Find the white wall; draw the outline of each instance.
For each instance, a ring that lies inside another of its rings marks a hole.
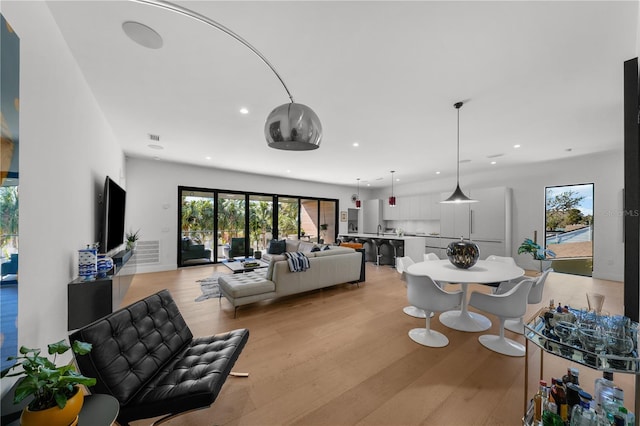
[[[544,234],[544,187],[549,186],[588,183],[594,183],[594,277],[622,281],[624,273],[624,247],[622,241],[622,190],[624,182],[623,169],[623,152],[621,150],[576,158],[508,168],[498,168],[486,173],[461,176],[461,186],[464,191],[485,187],[504,186],[513,188],[513,209],[512,237],[513,256],[522,267],[536,270],[539,266],[527,255],[517,255],[517,249],[526,237],[533,237],[533,230],[537,231],[539,240]],[[409,195],[434,192],[452,192],[455,188],[455,177],[426,182],[394,185],[394,195]],[[388,196],[389,188],[374,193],[375,197],[384,198]]]
[[[102,188],[106,174],[118,179],[125,172],[122,152],[100,110],[44,2],[3,1],[1,11],[21,39],[20,104],[20,172],[19,191],[20,195],[19,250],[19,345],[45,348],[47,344],[67,337],[67,284],[77,276],[77,250],[96,240],[97,197]],[[3,380],[0,385],[4,394],[9,383]]]
[[[141,240],[160,240],[160,263],[156,265],[138,266],[136,272],[147,272],[176,269],[177,265],[178,215],[179,206],[178,199],[178,186],[183,186],[288,195],[339,199],[339,211],[345,211],[354,205],[351,200],[351,195],[357,192],[355,187],[325,184],[242,173],[231,171],[135,158],[128,158],[126,162],[127,188],[127,208],[126,229],[136,230],[140,228]],[[347,222],[339,222],[339,232],[347,232]],[[368,197],[368,191],[360,189],[361,198]]]

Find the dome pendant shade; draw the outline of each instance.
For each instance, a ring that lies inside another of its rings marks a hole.
[[[459,183],[458,183],[456,188],[452,195],[448,198],[445,200],[441,201],[441,203],[473,203],[479,201],[470,198],[465,195],[460,188]]]
[[[319,148],[322,137],[322,127],[319,118],[312,109],[305,105],[292,102],[277,107],[270,113],[266,121],[264,131],[268,146],[275,149],[298,151],[313,150]]]

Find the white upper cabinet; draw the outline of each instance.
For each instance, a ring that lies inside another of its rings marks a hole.
[[[440,210],[440,236],[448,238],[458,238],[463,237],[467,239],[470,238],[470,213],[469,204],[463,203],[458,204],[454,203],[445,203],[439,204]],[[448,192],[440,194],[440,199],[443,200],[449,197],[452,194]]]
[[[507,193],[508,189],[504,187],[495,187],[493,188],[474,189],[471,193],[472,198],[477,199],[478,203],[469,204],[471,215],[470,219],[471,227],[470,231],[471,239],[478,240],[490,240],[505,241],[506,233],[508,223],[507,216],[507,209],[510,208],[510,202],[507,206]]]

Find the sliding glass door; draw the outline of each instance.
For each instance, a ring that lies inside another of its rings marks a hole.
[[[336,242],[338,200],[270,194],[249,193],[237,191],[183,187],[178,187],[180,205],[178,245],[178,266],[198,265],[221,261],[226,259],[253,256],[256,251],[267,251],[271,239],[300,239],[312,242],[330,244]]]
[[[299,198],[282,197],[278,197],[278,216],[277,239],[298,239],[299,219]]]
[[[215,247],[214,230],[214,196],[213,192],[193,190],[195,191],[181,191],[180,236],[179,265],[190,265],[210,263],[214,261],[213,256],[213,247]]]
[[[262,251],[267,249],[270,241],[273,237],[273,196],[269,195],[249,195],[249,223],[250,245],[253,250],[258,250]]]

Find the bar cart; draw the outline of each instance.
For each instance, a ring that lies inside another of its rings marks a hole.
[[[635,375],[635,389],[638,390],[638,381],[640,377],[640,359],[638,355],[638,323],[626,319],[628,326],[628,338],[632,341],[627,345],[632,347],[621,352],[610,350],[603,344],[584,345],[579,341],[561,333],[554,333],[554,322],[553,311],[546,307],[539,310],[530,320],[525,323],[525,345],[526,349],[523,406],[523,425],[528,426],[534,425],[534,408],[529,394],[529,385],[530,343],[541,350],[539,368],[539,379],[543,379],[544,369],[544,354],[548,353],[593,370],[604,371]],[[635,399],[632,404],[625,404],[634,406],[635,413],[639,412],[640,405],[638,399],[638,393],[634,391]],[[636,421],[636,426],[640,423],[637,416]],[[570,314],[578,311],[570,310]],[[619,314],[618,318],[625,318]]]

